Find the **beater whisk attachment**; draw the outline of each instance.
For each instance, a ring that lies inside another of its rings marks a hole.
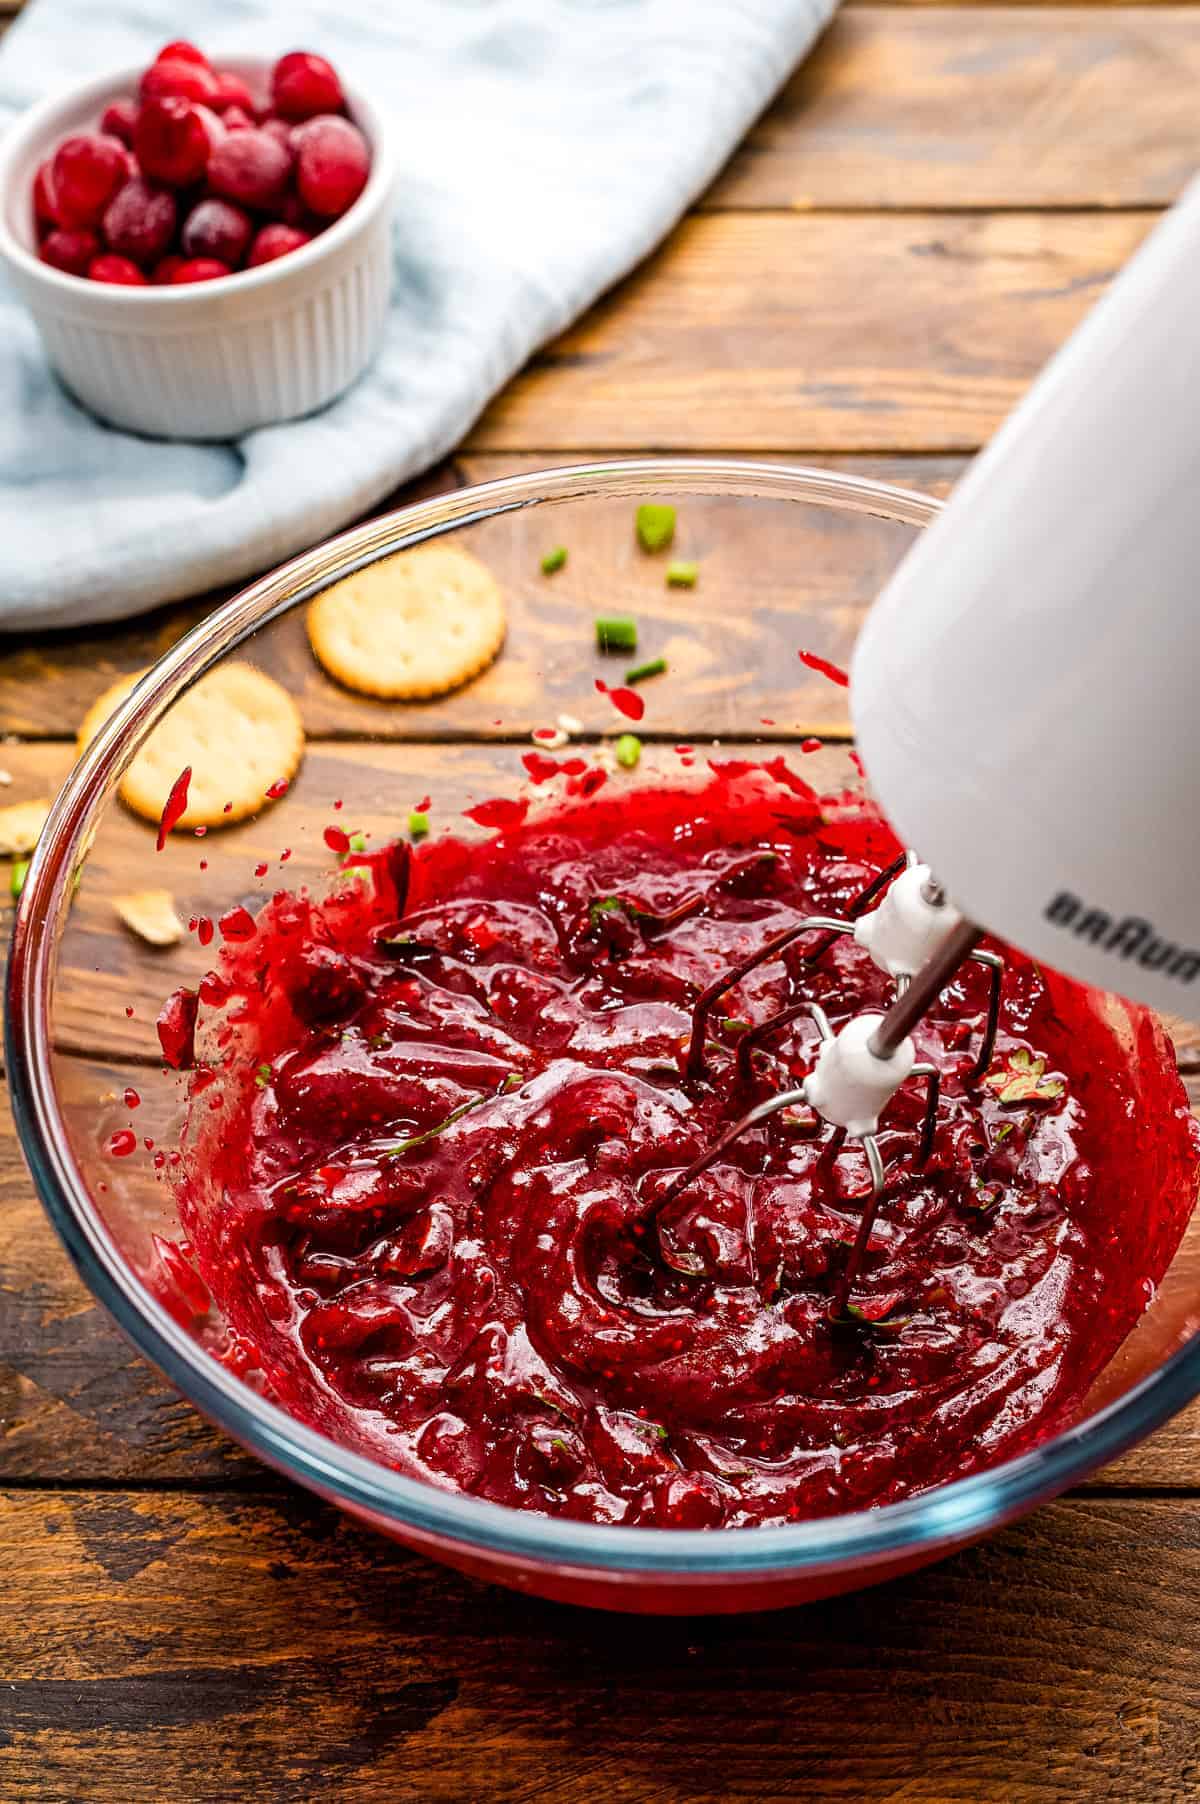
[[[814,1021],[819,1038],[816,1060],[801,1084],[754,1104],[665,1188],[644,1219],[654,1222],[743,1135],[780,1110],[804,1104],[833,1129],[822,1156],[836,1158],[848,1139],[860,1143],[871,1175],[853,1245],[834,1290],[833,1315],[844,1316],[863,1263],[887,1181],[878,1139],[879,1116],[901,1086],[913,1077],[925,1083],[925,1106],[911,1169],[922,1170],[932,1153],[942,1078],[935,1064],[916,1060],[910,1032],[968,958],[989,971],[988,1005],[979,1050],[965,1081],[977,1082],[990,1066],[998,1027],[1003,960],[978,946],[982,933],[951,906],[928,868],[905,852],[875,878],[851,902],[844,917],[813,915],[803,919],[708,984],[696,1001],[686,1064],[689,1077],[704,1077],[707,1022],[717,1001],[753,970],[811,934],[822,936],[804,955],[805,965],[815,964],[840,937],[851,937],[895,983],[897,996],[885,1014],[857,1014],[835,1032],[822,1006],[805,996],[745,1031],[738,1044],[735,1069],[740,1085],[752,1079],[754,1056],[767,1040],[806,1015]],[[868,907],[883,892],[878,908]]]

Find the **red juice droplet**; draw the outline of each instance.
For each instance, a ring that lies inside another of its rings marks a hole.
[[[287,792],[290,785],[290,779],[279,779],[268,788],[265,793],[267,799],[276,800],[284,796]]]
[[[232,801],[227,801],[223,806],[222,813],[227,814],[232,813],[233,805]]]
[[[265,861],[255,866],[254,874],[256,878],[261,878],[267,875],[269,867]]]
[[[188,790],[192,773],[190,766],[183,769],[172,785],[161,814],[156,843],[156,851],[163,850],[169,833],[179,821],[186,810],[188,798]]]
[[[324,841],[327,847],[336,854],[345,854],[349,849],[349,837],[343,830],[336,826],[330,825],[325,828],[323,834]]]
[[[851,763],[859,776],[865,778],[865,771],[863,763],[857,751],[851,750],[849,755]]]
[[[292,855],[291,848],[284,848],[281,853],[279,863],[286,863]]]
[[[134,1013],[134,1009],[132,1005],[126,1005],[125,1011],[127,1018],[133,1018]]]
[[[343,806],[343,799],[335,799],[332,804],[333,808],[340,811]]]
[[[199,868],[202,873],[208,869],[208,862],[205,858],[199,861]]]
[[[463,811],[465,816],[483,827],[503,830],[517,826],[525,819],[529,804],[527,799],[515,800],[497,798],[479,804]]]
[[[257,928],[253,917],[244,906],[237,905],[219,918],[218,924],[222,937],[228,942],[240,943],[249,940],[255,935]]]
[[[230,993],[230,986],[216,971],[209,971],[201,978],[198,988],[199,997],[208,1006],[219,1006],[227,1000]]]
[[[818,737],[809,737],[802,740],[800,748],[802,752],[806,754],[821,750],[822,742]]]
[[[431,798],[427,795],[420,800],[416,805],[414,812],[421,813],[428,813],[431,808]]]
[[[798,653],[799,658],[807,667],[824,676],[837,685],[843,687],[848,687],[849,678],[846,672],[836,665],[814,653],[802,649]]]
[[[197,826],[192,830],[196,838],[202,838],[206,836],[207,832],[207,826],[202,824]]]
[[[124,1091],[123,1096],[124,1105],[131,1110],[135,1109],[140,1106],[141,1099],[137,1090],[131,1087],[127,1087]]]
[[[174,1070],[189,1069],[194,1062],[194,1038],[199,999],[198,994],[181,987],[169,997],[157,1019],[156,1026],[165,1063]]]
[[[597,691],[607,696],[619,713],[633,721],[641,721],[645,711],[645,701],[635,690],[625,687],[610,688],[602,679],[596,678],[595,685]]]
[[[203,916],[198,919],[197,926],[197,935],[199,943],[202,947],[209,945],[214,937],[214,925],[210,917]]]
[[[111,1157],[126,1157],[133,1153],[137,1144],[136,1136],[131,1128],[116,1130],[109,1138],[105,1145],[105,1150]]]

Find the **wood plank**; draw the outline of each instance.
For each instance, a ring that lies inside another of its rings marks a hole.
[[[527,732],[564,709],[579,713],[581,688],[590,681],[591,617],[616,605],[652,610],[654,630],[693,615],[714,657],[729,652],[727,597],[736,589],[740,616],[751,581],[758,609],[766,609],[781,573],[765,563],[747,514],[744,533],[727,505],[721,531],[729,536],[720,565],[706,557],[700,586],[688,596],[663,594],[661,564],[639,556],[631,545],[632,504],[621,503],[605,524],[580,508],[561,513],[547,532],[563,535],[573,562],[550,582],[537,569],[543,539],[522,523],[493,523],[489,553],[507,577],[513,628],[499,664],[451,701],[430,705],[389,706],[357,697],[324,678],[313,662],[300,619],[282,623],[255,653],[299,700],[309,733],[419,739],[444,730],[493,734],[499,718],[507,731]],[[216,605],[216,597],[166,607],[132,622],[0,640],[0,730],[24,737],[68,738],[96,696],[120,676],[149,665]],[[830,570],[828,522],[798,520],[792,530],[793,569],[787,574],[786,610],[810,615],[846,649],[845,625],[875,593],[891,530],[860,520],[856,530],[837,534],[838,569]],[[431,494],[511,474],[528,474],[564,459],[551,453],[461,455],[383,503],[381,513]],[[822,457],[821,465],[943,495],[964,465],[962,458]],[[767,629],[759,641],[738,644],[763,676],[779,680],[778,633]],[[804,708],[827,726],[835,725],[828,686],[809,682],[803,689]],[[694,534],[707,531],[703,518],[688,508],[680,528]],[[758,712],[787,720],[786,705],[764,704]],[[676,717],[679,732],[697,726],[700,716]],[[793,673],[790,644],[784,670]]]
[[[492,404],[468,438],[472,450],[678,447],[700,451],[716,442],[749,450],[941,452],[972,450],[985,441],[1144,236],[1154,216],[1131,214],[836,215],[724,214],[689,218],[660,252],[528,366]]]
[[[861,1594],[772,1615],[631,1621],[504,1594],[392,1547],[295,1492],[277,1498],[67,1493],[8,1497],[0,1540],[0,1587],[23,1603],[0,1617],[0,1791],[23,1804],[121,1804],[150,1795],[221,1804],[252,1791],[265,1804],[298,1804],[320,1794],[350,1804],[611,1799],[617,1804],[726,1804],[727,1800],[934,1804],[1054,1804],[1089,1797],[1126,1804],[1193,1799],[1200,1776],[1193,1630],[1200,1601],[1200,1503],[1074,1501],[1055,1505],[944,1564]]]
[[[1200,160],[1195,96],[1200,77],[1200,21],[1191,7],[1119,5],[1085,12],[1076,7],[899,8],[864,4],[842,12],[766,114],[754,125],[728,168],[701,202],[703,210],[746,208],[975,208],[1155,206],[1174,200]]]

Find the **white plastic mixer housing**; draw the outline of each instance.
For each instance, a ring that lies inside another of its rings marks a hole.
[[[1196,768],[1200,735],[1200,184],[1192,184],[1029,393],[907,556],[868,616],[854,655],[850,691],[855,730],[871,786],[904,842],[918,846],[965,915],[1044,962],[1089,983],[1191,1018],[1200,1015],[1200,788]]]

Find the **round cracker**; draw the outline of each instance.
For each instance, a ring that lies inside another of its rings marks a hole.
[[[279,684],[247,663],[223,663],[202,677],[168,712],[139,751],[121,781],[119,794],[131,809],[151,822],[158,822],[173,783],[186,766],[192,768],[187,807],[177,824],[178,829],[227,826],[257,813],[270,799],[265,792],[280,780],[291,780],[301,761],[306,737],[295,702]],[[80,752],[145,673],[140,670],[110,686],[89,709],[76,736]]]
[[[506,632],[504,597],[490,571],[470,553],[451,545],[429,544],[392,555],[338,581],[314,600],[308,612],[308,633],[314,653],[325,670],[339,682],[359,692],[384,699],[411,700],[430,698],[457,688],[484,670],[498,654]]]

